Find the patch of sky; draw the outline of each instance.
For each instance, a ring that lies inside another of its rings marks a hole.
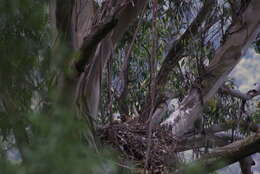
[[[230,76],[232,78],[235,80],[235,83],[241,91],[246,92],[249,90],[254,88],[256,83],[260,83],[260,55],[255,52],[254,49],[250,48],[249,48],[247,52],[240,62],[231,73]]]

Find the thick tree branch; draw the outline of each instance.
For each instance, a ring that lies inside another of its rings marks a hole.
[[[185,151],[196,148],[204,148],[202,147],[208,148],[212,148],[224,146],[228,145],[232,141],[235,139],[237,140],[241,140],[241,137],[234,137],[234,135],[218,134],[213,134],[210,132],[204,131],[207,133],[204,135],[197,135],[190,137],[187,138],[183,140],[182,141],[180,146],[177,146],[176,151]],[[252,173],[251,168],[255,163],[251,156],[247,156],[249,157],[244,158],[239,161],[242,173],[245,174],[250,174]]]
[[[260,151],[260,135],[258,132],[257,134],[244,139],[245,140],[240,140],[226,146],[217,149],[210,153],[205,155],[198,160],[182,168],[176,172],[174,173],[179,174],[183,174],[188,173],[192,170],[194,174],[204,174],[211,172],[229,165],[241,160],[251,155]]]
[[[113,17],[109,17],[104,23],[102,23],[94,28],[94,31],[93,31],[88,35],[85,37],[80,51],[81,51],[81,55],[79,60],[77,61],[75,65],[78,72],[81,73],[84,71],[84,68],[87,63],[89,60],[93,55],[96,50],[97,47],[101,40],[105,38],[112,30],[116,25],[117,24],[117,20]]]
[[[224,86],[224,87],[221,88],[220,91],[227,94],[232,96],[235,97],[239,98],[243,100],[249,100],[259,95],[260,95],[260,83],[257,83],[255,88],[251,90],[250,90],[246,93],[244,93],[238,90],[229,88]]]

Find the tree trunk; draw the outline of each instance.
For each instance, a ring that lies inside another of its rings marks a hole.
[[[78,90],[81,92],[76,96],[81,98],[79,103],[83,104],[85,109],[84,111],[95,120],[98,113],[100,94],[101,90],[100,88],[102,76],[102,73],[106,64],[112,53],[112,52],[116,45],[117,41],[119,41],[129,26],[137,17],[141,10],[145,4],[145,1],[141,0],[135,0],[134,5],[130,1],[122,2],[118,1],[116,4],[115,9],[119,9],[119,12],[114,13],[113,16],[119,21],[115,27],[111,32],[111,34],[107,35],[106,38],[101,41],[97,48],[95,53],[92,58],[92,62],[85,65],[85,72],[81,74],[83,80],[79,80],[79,86]]]

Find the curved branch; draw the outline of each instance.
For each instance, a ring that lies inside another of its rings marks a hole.
[[[113,17],[109,17],[104,23],[102,23],[95,28],[94,31],[85,37],[81,48],[81,53],[82,53],[79,60],[77,61],[75,65],[78,72],[81,73],[84,71],[84,68],[87,63],[88,62],[90,57],[93,56],[94,52],[95,52],[97,47],[101,40],[105,38],[112,30],[116,25],[118,20]]]
[[[260,133],[255,134],[257,135],[251,136],[243,140],[237,141],[233,143],[223,147],[217,149],[210,153],[203,156],[199,159],[192,163],[180,169],[176,172],[174,173],[179,174],[184,174],[193,171],[193,174],[206,174],[234,163],[243,159],[251,155],[260,151]]]
[[[234,97],[241,98],[239,99],[245,100],[249,100],[259,95],[260,95],[260,83],[257,83],[255,88],[251,90],[250,90],[246,93],[244,93],[238,90],[229,88],[225,86],[220,89],[221,92],[225,93]]]

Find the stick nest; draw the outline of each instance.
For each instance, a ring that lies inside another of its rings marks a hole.
[[[149,138],[148,125],[136,122],[125,123],[114,123],[107,126],[99,131],[100,136],[103,143],[109,145],[121,152],[122,156],[122,159],[126,159],[135,162],[139,168],[145,168],[146,163],[146,169],[151,173],[168,173],[172,167],[173,169],[177,164],[176,148],[178,144],[178,140],[174,138],[170,131],[165,129],[161,127],[154,127],[151,133],[151,138]],[[150,143],[150,151],[147,159],[148,145]]]

